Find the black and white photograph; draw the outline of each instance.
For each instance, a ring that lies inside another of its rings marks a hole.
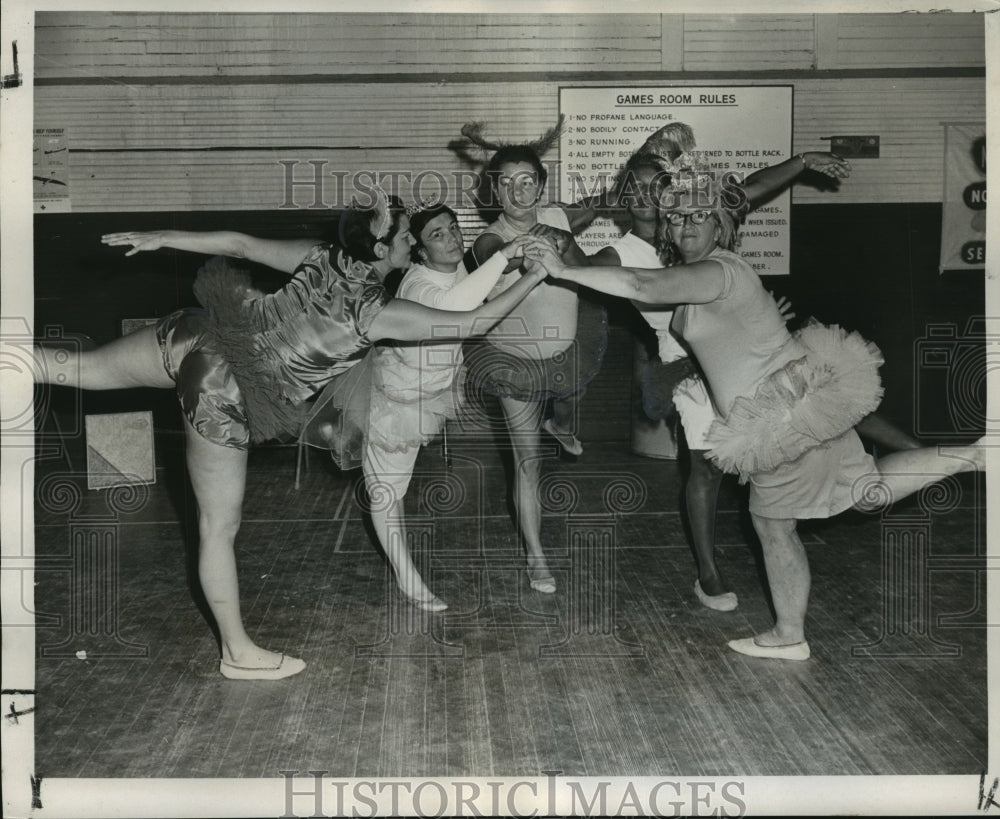
[[[1000,24],[995,0],[942,9],[895,3],[456,3],[92,2],[8,0],[0,40],[0,293],[3,815],[23,819],[92,817],[1000,815],[997,713],[1000,524],[993,504],[1000,460],[1000,291],[996,262],[999,222],[987,219],[987,150],[995,132]]]

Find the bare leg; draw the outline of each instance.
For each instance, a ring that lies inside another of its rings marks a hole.
[[[428,588],[412,559],[407,542],[404,508],[404,499],[419,447],[404,453],[391,453],[370,444],[366,447],[363,470],[371,506],[370,516],[378,539],[393,569],[397,584],[407,599],[419,608],[428,611],[444,611],[448,606]]]
[[[39,382],[91,390],[104,390],[140,387],[174,388],[174,383],[165,370],[154,327],[148,327],[109,343],[95,350],[76,352],[71,349],[58,349],[47,346],[35,346],[35,356]]]
[[[699,587],[706,597],[726,597],[717,601],[702,600],[704,605],[721,610],[733,610],[737,603],[735,596],[728,593],[716,562],[715,547],[715,533],[717,501],[723,473],[706,458],[705,450],[691,450],[690,455],[690,472],[685,489],[685,499],[699,576]]]
[[[579,403],[582,399],[585,390],[581,389],[576,394],[552,401],[552,417],[543,422],[543,427],[545,431],[552,435],[569,454],[578,455],[582,454],[583,448],[581,443],[575,434]]]
[[[759,656],[782,657],[781,653],[754,652],[754,647],[765,649],[769,647],[801,647],[786,659],[805,659],[809,656],[804,635],[804,624],[811,582],[811,575],[805,550],[796,532],[796,520],[764,518],[754,514],[752,518],[754,527],[761,541],[768,581],[776,614],[776,623],[772,629],[747,640],[733,641],[729,645],[738,651]]]
[[[974,444],[959,446],[945,446],[895,452],[879,460],[877,467],[877,482],[884,492],[867,491],[864,497],[855,501],[855,508],[863,510],[882,507],[886,502],[896,502],[950,475],[964,472],[985,470],[985,450],[981,439]]]
[[[918,449],[922,446],[918,441],[880,415],[876,411],[862,419],[855,428],[859,435],[878,445],[893,451],[901,451]]]
[[[529,582],[535,590],[545,593],[555,593],[555,583],[546,561],[541,542],[541,505],[538,496],[541,472],[540,427],[544,405],[540,402],[523,402],[508,398],[501,398],[500,402],[503,409],[512,446],[514,465],[514,501],[520,530],[524,538],[527,553]]]
[[[247,635],[241,618],[237,570],[234,543],[240,524],[245,486],[247,451],[217,445],[201,437],[185,419],[185,427],[189,476],[198,502],[199,536],[199,576],[201,585],[220,632],[222,655],[220,669],[225,676],[247,679],[276,679],[297,673],[305,667],[303,661],[260,648]]]

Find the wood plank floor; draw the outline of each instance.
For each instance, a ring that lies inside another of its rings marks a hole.
[[[542,531],[560,587],[552,597],[533,593],[527,585],[507,499],[505,469],[495,447],[473,441],[456,446],[450,471],[435,448],[424,451],[407,503],[415,524],[434,541],[429,559],[434,588],[451,606],[443,615],[426,615],[398,602],[354,495],[357,473],[342,475],[314,456],[300,489],[294,489],[295,450],[269,447],[252,453],[245,519],[238,543],[245,621],[254,640],[308,660],[305,673],[276,683],[226,681],[217,673],[218,649],[191,583],[191,499],[182,489],[182,463],[172,441],[160,442],[158,483],[129,509],[109,516],[106,494],[85,490],[85,474],[64,477],[82,488],[74,509],[54,503],[45,477],[68,469],[58,458],[38,462],[37,545],[37,658],[36,773],[44,777],[274,777],[284,770],[323,770],[338,776],[537,776],[548,770],[573,775],[691,775],[977,774],[986,768],[988,735],[985,637],[984,480],[964,475],[951,486],[951,500],[902,502],[885,515],[849,515],[801,527],[814,575],[808,630],[814,658],[803,664],[767,662],[733,654],[725,643],[771,624],[760,559],[735,482],[724,485],[718,521],[720,564],[741,601],[737,612],[719,613],[699,607],[692,591],[695,575],[679,509],[678,463],[633,456],[624,445],[592,444],[576,462],[554,457],[546,461],[547,512]],[[103,525],[110,542],[94,582],[116,572],[117,585],[96,608],[94,591],[75,585],[71,543]]]

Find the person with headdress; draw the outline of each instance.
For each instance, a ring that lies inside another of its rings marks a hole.
[[[750,484],[750,514],[761,543],[776,619],[773,627],[755,636],[729,641],[731,650],[755,657],[801,661],[811,656],[805,636],[805,619],[811,580],[806,552],[796,532],[797,520],[830,517],[850,508],[878,509],[950,474],[985,469],[983,440],[970,445],[893,452],[876,463],[863,447],[853,426],[878,406],[881,396],[879,350],[856,334],[810,321],[792,336],[774,301],[750,266],[734,252],[739,211],[712,172],[684,154],[662,167],[671,182],[659,191],[661,258],[678,261],[666,267],[569,266],[547,245],[527,252],[554,276],[643,303],[676,305],[670,327],[688,345],[701,368],[719,416],[708,433],[709,455],[718,467]]]
[[[603,305],[579,298],[576,286],[562,282],[543,282],[536,292],[467,352],[467,375],[470,386],[499,399],[510,436],[514,465],[513,488],[515,509],[527,552],[529,584],[534,590],[549,594],[556,592],[555,580],[549,569],[541,543],[541,508],[538,491],[540,481],[542,430],[552,434],[567,451],[577,455],[583,450],[573,431],[575,408],[587,384],[598,372],[607,342],[607,320]],[[546,236],[547,227],[572,232],[592,220],[599,195],[576,206],[539,204],[547,178],[547,170],[540,158],[559,136],[561,122],[535,143],[511,144],[485,139],[480,122],[467,125],[461,131],[470,144],[492,154],[485,167],[492,205],[500,208],[499,216],[475,240],[472,252],[477,263],[491,257],[501,246],[527,231]],[[520,276],[517,270],[502,278],[489,296],[492,300]]]
[[[499,300],[472,311],[444,312],[401,299],[389,300],[381,282],[392,269],[407,266],[412,242],[407,214],[380,191],[369,208],[352,207],[341,217],[341,246],[309,240],[266,240],[234,232],[132,231],[105,235],[101,241],[111,246],[129,246],[128,256],[165,247],[250,260],[292,276],[279,291],[266,295],[253,287],[249,275],[218,256],[201,269],[194,290],[205,309],[185,309],[160,319],[156,324],[91,351],[73,353],[37,344],[35,351],[38,382],[99,390],[139,387],[176,388],[183,412],[188,472],[199,505],[199,579],[221,637],[220,673],[231,679],[280,679],[302,671],[303,660],[259,647],[247,634],[241,618],[234,543],[241,519],[248,449],[252,442],[297,436],[311,400],[321,391],[335,388],[379,339],[417,340],[434,336],[444,327],[458,339],[480,330],[506,313],[544,277],[544,272],[529,273]],[[344,425],[332,433],[335,438],[360,440],[346,422],[360,417],[355,408],[344,405]],[[333,447],[351,458],[361,457],[357,445]]]
[[[456,416],[464,397],[461,343],[453,340],[438,343],[384,344],[375,348],[369,426],[362,468],[370,500],[370,513],[375,532],[392,566],[399,589],[408,601],[420,609],[433,612],[444,611],[448,605],[431,591],[412,560],[407,545],[403,504],[420,448],[438,435],[445,421]],[[471,274],[464,267],[465,243],[455,212],[444,203],[416,209],[410,217],[410,231],[414,241],[411,253],[413,263],[400,282],[396,296],[440,310],[470,310],[482,304],[512,259],[520,254],[521,236],[504,245]]]

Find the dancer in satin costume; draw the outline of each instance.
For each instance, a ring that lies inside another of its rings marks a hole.
[[[351,208],[341,218],[341,246],[309,240],[266,240],[231,232],[126,232],[104,236],[105,244],[131,247],[126,256],[165,247],[246,259],[291,275],[289,283],[269,296],[253,289],[248,275],[215,258],[200,273],[194,288],[205,308],[179,311],[149,327],[92,351],[69,355],[43,346],[36,347],[37,369],[43,382],[95,390],[140,387],[176,388],[183,411],[188,471],[197,499],[200,541],[198,576],[221,636],[220,673],[232,679],[278,679],[298,673],[306,666],[302,660],[257,646],[245,631],[241,616],[234,542],[241,520],[248,448],[252,442],[297,436],[310,399],[348,372],[378,339],[420,340],[447,326],[455,337],[464,337],[498,319],[537,285],[545,273],[527,274],[502,300],[473,311],[442,312],[403,300],[388,300],[381,281],[395,268],[408,266],[411,243],[407,214],[382,194],[374,198],[374,208]],[[344,428],[336,433],[349,440],[352,431]]]
[[[878,350],[855,334],[813,323],[791,336],[774,302],[748,264],[734,252],[738,218],[711,172],[684,155],[662,166],[672,183],[660,193],[660,257],[679,262],[659,269],[600,266],[570,267],[549,246],[528,251],[556,278],[567,279],[610,294],[649,304],[677,304],[671,327],[688,344],[702,370],[720,418],[709,431],[709,455],[718,466],[750,483],[750,513],[762,547],[776,618],[775,626],[754,636],[728,642],[734,651],[756,657],[802,661],[811,656],[804,625],[811,580],[806,552],[796,532],[797,519],[830,517],[850,508],[877,509],[887,497],[895,501],[947,475],[986,468],[983,443],[896,452],[876,462],[864,450],[853,426],[877,407],[882,395],[877,369],[883,361]]]

